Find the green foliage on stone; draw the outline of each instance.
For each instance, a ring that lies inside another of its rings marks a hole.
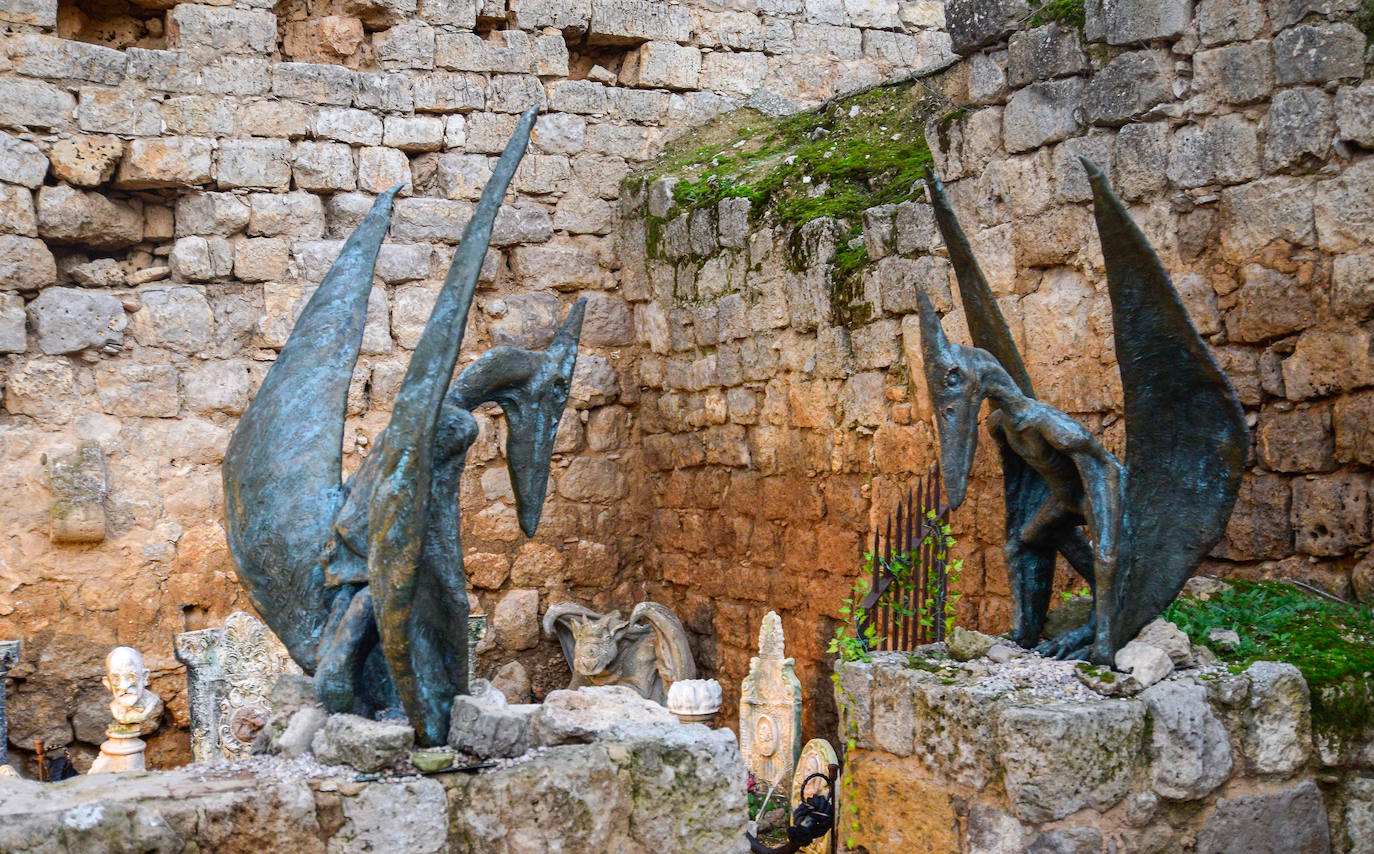
[[[1237,671],[1260,659],[1292,663],[1301,671],[1310,688],[1314,731],[1338,742],[1360,735],[1374,724],[1374,620],[1369,608],[1316,599],[1299,589],[1281,582],[1228,580],[1232,589],[1202,597],[1182,596],[1171,605],[1163,616],[1180,627],[1194,643],[1207,645]],[[1207,632],[1215,628],[1235,630],[1241,641],[1232,650],[1208,642]]]
[[[726,198],[749,199],[752,220],[796,231],[807,223],[827,217],[837,223],[836,253],[831,259],[807,259],[794,250],[794,263],[830,262],[832,320],[852,327],[870,319],[871,307],[862,302],[861,275],[869,260],[862,241],[862,212],[867,208],[911,200],[924,195],[923,171],[933,162],[924,131],[925,123],[948,105],[912,80],[835,99],[814,110],[774,119],[753,110],[743,109],[720,116],[675,145],[630,180],[647,184],[661,177],[676,177],[673,194],[680,215],[715,207]],[[657,258],[662,221],[649,216],[648,254]]]
[[[1374,0],[1363,0],[1357,13],[1354,20],[1354,24],[1369,40],[1374,41]]]
[[[1037,27],[1053,22],[1082,31],[1086,25],[1086,17],[1084,0],[1051,0],[1042,4],[1026,21],[1032,27]]]

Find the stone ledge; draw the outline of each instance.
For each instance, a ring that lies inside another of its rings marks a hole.
[[[1201,852],[1239,852],[1237,840],[1292,838],[1301,827],[1299,851],[1374,851],[1374,837],[1362,817],[1373,811],[1374,764],[1368,744],[1350,746],[1338,754],[1314,746],[1307,685],[1295,666],[1261,660],[1238,674],[1214,665],[1182,670],[1130,697],[1108,697],[1089,689],[1074,670],[1081,665],[1025,655],[1002,665],[986,659],[958,663],[928,647],[923,655],[875,653],[871,662],[837,663],[840,742],[854,741],[845,758],[847,787],[861,821],[849,850],[892,851],[891,839],[945,839],[955,851],[1016,852],[1075,842],[1074,851],[1100,850],[1103,838],[1126,839],[1129,850],[1179,851],[1194,837]]]

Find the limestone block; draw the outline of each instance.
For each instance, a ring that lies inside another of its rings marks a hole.
[[[996,53],[980,52],[972,55],[965,60],[969,70],[968,86],[970,102],[976,105],[1000,103],[1007,91],[1007,78],[1006,67],[1008,60],[1006,52]]]
[[[1263,0],[1198,0],[1194,16],[1201,42],[1205,46],[1253,39],[1265,30],[1268,22]]]
[[[1302,766],[1311,755],[1311,733],[1308,688],[1298,669],[1291,664],[1261,661],[1253,664],[1244,672],[1252,684],[1243,741],[1244,752],[1252,771],[1268,774],[1288,774]]]
[[[353,190],[357,182],[357,171],[350,146],[342,143],[314,142],[298,142],[295,147],[291,169],[297,188],[317,192],[328,192]],[[224,172],[221,168],[221,181]]]
[[[1237,295],[1237,305],[1227,314],[1225,321],[1228,334],[1233,342],[1255,342],[1299,331],[1315,322],[1314,294],[1294,277],[1254,265],[1248,265],[1240,272],[1243,284]],[[1273,210],[1267,214],[1269,224],[1277,219]],[[1262,230],[1266,222],[1250,223]],[[1248,198],[1238,208],[1249,209]],[[1223,206],[1228,196],[1223,192]],[[1281,232],[1273,236],[1282,236]]]
[[[287,189],[291,180],[291,144],[285,139],[226,139],[221,142],[217,175],[217,184],[222,189],[245,188],[274,189]]]
[[[32,237],[38,235],[38,225],[31,191],[24,187],[4,183],[0,188],[0,232],[14,233]]]
[[[516,757],[528,752],[532,746],[531,724],[538,705],[508,705],[503,696],[498,694],[489,694],[482,697],[459,695],[454,700],[448,744],[456,749],[484,758]]]
[[[444,134],[443,143],[444,147],[462,149],[466,144],[466,118],[460,114],[445,116],[444,123]]]
[[[250,220],[250,208],[238,197],[230,193],[195,192],[181,195],[177,200],[175,212],[175,236],[182,236],[194,234],[226,236],[246,227]]]
[[[480,74],[435,72],[430,74],[417,75],[412,79],[414,107],[416,111],[441,112],[481,110],[485,107],[487,87],[486,80]]]
[[[280,98],[289,98],[311,103],[344,106],[352,103],[357,89],[357,83],[353,72],[342,66],[317,63],[283,62],[272,65],[271,93]]]
[[[394,209],[391,234],[395,239],[405,241],[440,241],[458,243],[472,212],[472,204],[467,202],[425,198],[397,199]]]
[[[64,424],[70,422],[77,397],[71,360],[55,357],[41,357],[26,361],[11,369],[7,377],[5,404],[8,411],[17,415],[28,415],[45,424]]]
[[[57,23],[57,0],[10,0],[0,7],[0,20],[18,24],[29,24],[52,29]],[[4,751],[0,746],[0,764],[4,763]]]
[[[1374,461],[1374,393],[1362,392],[1341,397],[1336,403],[1333,410],[1334,442],[1334,458],[1339,462],[1368,464]]]
[[[361,20],[355,17],[340,15],[326,15],[304,20],[286,21],[282,41],[282,52],[288,57],[295,60],[336,64],[349,64],[348,60],[353,59],[366,39]]]
[[[1135,700],[1108,700],[1090,705],[1056,702],[1034,705],[1006,705],[995,714],[995,725],[1007,790],[1017,817],[1027,821],[1039,822],[1055,820],[1087,807],[1106,811],[1125,796],[1141,759],[1145,720],[1145,704]]]
[[[56,281],[56,264],[51,252],[42,240],[15,235],[0,234],[0,289],[24,291],[37,290]]]
[[[1052,23],[1047,25],[1015,33],[1011,36],[1008,45],[1007,81],[1011,87],[1020,87],[1033,82],[1076,74],[1088,70],[1087,58],[1080,45],[1078,31]]]
[[[373,193],[380,193],[398,184],[402,185],[400,196],[407,196],[413,192],[411,163],[404,153],[396,149],[377,147],[360,148],[358,155],[357,183],[358,189]]]
[[[48,159],[36,145],[0,131],[0,172],[7,176],[7,180],[12,183],[35,189],[41,185],[48,168]]]
[[[1147,687],[1156,683],[1173,672],[1174,666],[1169,654],[1164,650],[1153,645],[1132,639],[1115,654],[1114,664],[1116,669],[1130,674],[1139,685]]]
[[[130,141],[116,176],[115,186],[132,188],[189,187],[211,181],[213,143],[210,139],[194,137],[135,138]]]
[[[492,626],[495,630],[498,643],[507,650],[521,650],[536,647],[539,641],[539,592],[532,589],[515,589],[507,592],[499,599],[492,613]]]
[[[698,85],[703,89],[743,95],[752,94],[762,86],[768,70],[767,57],[762,53],[738,52],[710,52],[702,58]]]
[[[28,309],[35,331],[39,348],[44,354],[53,355],[79,352],[91,348],[117,352],[122,345],[127,320],[121,300],[108,294],[79,289],[52,287],[43,290],[37,299],[33,300]]]
[[[1016,92],[1000,114],[1004,146],[1011,153],[1023,151],[1063,139],[1077,132],[1080,126],[1077,115],[1085,90],[1085,82],[1080,78],[1070,78],[1064,80],[1036,83]],[[983,110],[973,115],[992,114],[992,110]]]
[[[1223,556],[1242,560],[1277,559],[1291,554],[1293,539],[1290,508],[1291,490],[1286,479],[1270,475],[1260,475],[1244,478],[1236,505],[1226,531]]]
[[[192,367],[183,374],[182,386],[187,408],[194,412],[220,411],[232,415],[240,415],[247,404],[250,381],[248,363],[241,359],[206,361]]]
[[[312,752],[324,764],[345,764],[365,773],[375,772],[394,764],[407,755],[414,743],[414,732],[406,722],[394,721],[375,721],[349,714],[333,714],[312,739]]]
[[[1293,27],[1279,33],[1273,40],[1273,52],[1278,81],[1282,85],[1305,84],[1321,85],[1341,78],[1363,78],[1366,37],[1351,24],[1342,22],[1319,25]]]
[[[1374,848],[1374,780],[1367,777],[1358,777],[1349,780],[1343,787],[1345,796],[1344,827],[1352,852]]]
[[[380,248],[374,273],[385,283],[394,284],[428,278],[430,271],[430,261],[433,254],[433,248],[426,244],[405,245],[387,243]]]
[[[1258,423],[1256,448],[1259,457],[1266,467],[1274,471],[1292,473],[1330,471],[1335,469],[1330,407],[1314,406],[1288,410],[1273,408],[1262,411]]]
[[[1336,93],[1336,114],[1340,139],[1353,141],[1364,147],[1374,147],[1374,84],[1365,83],[1358,86],[1343,86]]]
[[[254,193],[249,196],[250,208],[250,218],[246,232],[252,236],[288,236],[306,239],[317,239],[322,236],[324,227],[324,207],[318,196],[301,191],[281,194],[269,193]]]
[[[592,0],[510,0],[508,5],[515,24],[520,30],[539,31],[546,27],[552,27],[569,36],[580,36],[586,32],[591,16]]]
[[[101,363],[95,372],[96,392],[103,410],[110,415],[141,417],[175,417],[180,411],[177,370],[169,365],[155,365],[124,362]]]
[[[620,466],[613,460],[584,457],[575,458],[559,478],[557,488],[558,494],[572,501],[606,503],[623,498],[626,492],[626,478]]]
[[[1261,41],[1200,51],[1194,57],[1194,91],[1207,93],[1225,102],[1233,104],[1246,104],[1265,99],[1273,90],[1275,77],[1273,55],[1269,42]]]
[[[188,236],[179,238],[174,245],[169,257],[169,262],[172,272],[181,279],[188,281],[209,281],[230,276],[233,266],[234,250],[232,244],[223,237]]]
[[[1282,362],[1285,394],[1291,399],[1300,400],[1352,389],[1374,383],[1374,365],[1369,352],[1370,341],[1368,332],[1353,326],[1306,329],[1299,338],[1293,354]]]
[[[459,71],[517,74],[544,74],[561,77],[559,66],[566,73],[567,52],[561,36],[535,36],[519,30],[497,30],[490,40],[469,32],[441,33],[437,36],[435,64],[443,68]]]
[[[1208,118],[1203,125],[1191,125],[1181,128],[1174,134],[1167,171],[1168,178],[1180,187],[1193,188],[1215,183],[1234,184],[1254,179],[1260,174],[1260,150],[1257,129],[1239,113]]]
[[[1368,491],[1370,485],[1368,477],[1362,474],[1348,473],[1328,475],[1311,475],[1294,482],[1293,515],[1296,549],[1306,554],[1325,556],[1344,555],[1370,542],[1369,500]]]
[[[954,52],[962,56],[967,56],[980,48],[998,41],[1016,30],[1031,12],[1026,0],[947,0],[945,11],[945,19]]]
[[[578,689],[551,691],[537,708],[531,725],[535,745],[545,747],[610,740],[647,727],[680,726],[674,716],[663,706],[638,694],[634,689],[627,686],[586,686]]]
[[[633,45],[652,40],[686,43],[691,40],[691,24],[689,12],[685,7],[642,0],[592,0],[587,40],[590,45]]]
[[[23,298],[15,294],[0,293],[0,353],[23,353],[27,349],[26,334],[26,316]]]
[[[435,60],[435,31],[428,23],[412,19],[400,23],[374,36],[373,44],[378,58],[384,68],[407,69],[433,69]]]
[[[701,53],[696,47],[680,46],[671,42],[651,41],[644,44],[628,55],[621,72],[621,81],[624,85],[650,88],[659,87],[674,89],[696,89],[701,69]]]
[[[144,307],[134,314],[131,331],[138,343],[148,347],[160,347],[189,355],[200,352],[210,345],[214,331],[214,315],[201,289],[189,286],[167,285],[142,288],[139,293]]]
[[[1143,115],[1155,106],[1172,98],[1172,62],[1167,52],[1159,49],[1123,53],[1094,75],[1082,94],[1082,104],[1090,122],[1096,124],[1118,124]]]
[[[1374,204],[1370,191],[1374,184],[1374,169],[1363,160],[1352,163],[1338,178],[1318,183],[1313,206],[1319,246],[1331,252],[1352,252],[1363,248],[1361,238],[1374,222]],[[1289,90],[1295,92],[1308,90]]]
[[[54,176],[65,182],[82,187],[93,187],[110,180],[123,153],[124,143],[118,137],[78,135],[60,140],[53,145],[51,151],[51,165]]]
[[[487,107],[490,111],[501,113],[518,113],[532,106],[543,109],[547,103],[544,87],[537,77],[524,74],[493,75],[489,88]]]
[[[595,293],[589,295],[582,332],[581,341],[592,347],[611,347],[626,346],[632,343],[633,331],[633,323],[628,304],[620,297],[607,294]]]
[[[244,107],[240,116],[239,125],[242,130],[254,136],[279,137],[298,139],[306,136],[313,122],[313,111],[304,105],[289,101],[276,101],[264,100],[251,103]]]
[[[37,200],[37,217],[38,233],[48,241],[60,243],[76,243],[95,248],[117,248],[137,243],[143,239],[143,218],[140,211],[125,203],[113,201],[95,192],[76,190],[64,184],[40,188]]]
[[[548,154],[561,154],[570,155],[579,153],[585,145],[586,121],[582,116],[569,114],[555,113],[541,117],[532,135],[532,142],[536,150]]]
[[[393,112],[410,112],[414,107],[413,85],[408,73],[382,73],[364,72],[356,75],[356,84],[357,90],[354,96],[354,106],[364,109]]]
[[[220,96],[207,96],[187,95],[168,99],[161,104],[160,111],[166,126],[166,131],[173,134],[217,137],[233,136],[236,128],[237,114],[237,104]]]
[[[561,198],[556,207],[552,228],[572,234],[607,234],[611,230],[614,214],[611,204],[602,199],[580,194],[569,193]]]
[[[26,76],[69,81],[80,81],[116,86],[123,80],[128,58],[120,51],[99,45],[36,34],[21,34],[9,37],[5,47],[13,69]]]
[[[1264,153],[1265,168],[1274,171],[1310,158],[1325,159],[1336,131],[1335,116],[1331,98],[1320,90],[1313,88],[1299,88],[1280,91],[1272,100],[1267,120],[1267,135]]]
[[[317,138],[331,139],[358,145],[381,145],[383,137],[383,123],[381,119],[366,111],[349,108],[325,108],[320,110],[315,119],[314,132]]]
[[[1208,702],[1206,689],[1200,682],[1179,680],[1162,682],[1147,689],[1139,695],[1149,709],[1151,723],[1150,770],[1152,787],[1162,797],[1191,801],[1205,797],[1229,778],[1234,766],[1228,733]]]
[[[443,120],[436,117],[426,116],[407,117],[399,116],[389,116],[385,118],[382,144],[410,152],[437,151],[443,146],[445,130]]]
[[[268,54],[276,48],[277,30],[277,17],[269,11],[263,11],[187,3],[181,3],[172,8],[167,17],[168,46],[175,48],[204,48],[219,53]]]
[[[80,102],[77,112],[78,123],[81,129],[88,132],[125,134],[154,135],[162,132],[162,120],[154,103],[136,99],[127,91],[84,86],[80,91]]]
[[[607,103],[607,86],[588,80],[568,80],[557,84],[551,91],[549,106],[552,111],[586,114],[596,114],[605,111]]]
[[[541,205],[526,203],[506,204],[500,208],[493,224],[490,246],[507,246],[522,243],[535,243],[547,241],[553,235],[553,224],[546,209]]]
[[[1189,24],[1192,14],[1192,0],[1101,0],[1086,4],[1086,31],[1089,39],[1094,40],[1104,35],[1109,44],[1122,45],[1161,39],[1172,39],[1180,35]]]
[[[1331,851],[1330,830],[1321,792],[1312,781],[1304,781],[1293,788],[1267,794],[1245,795],[1221,799],[1197,839],[1197,854],[1241,854],[1273,848],[1276,840],[1282,840],[1283,850],[1308,854],[1327,854]]]

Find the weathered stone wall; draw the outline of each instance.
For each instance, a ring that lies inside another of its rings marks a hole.
[[[1043,399],[1084,421],[1112,451],[1122,453],[1125,432],[1102,259],[1080,155],[1101,165],[1174,278],[1196,325],[1240,393],[1254,443],[1234,519],[1205,569],[1211,575],[1296,577],[1343,595],[1374,595],[1370,508],[1371,341],[1374,202],[1374,88],[1365,82],[1367,40],[1354,15],[1360,4],[1238,0],[1088,1],[1085,28],[1027,20],[1032,4],[1015,0],[964,0],[947,4],[948,30],[962,61],[926,81],[947,107],[925,129],[935,162]],[[864,216],[868,260],[861,297],[872,319],[847,329],[828,311],[836,229],[815,220],[800,235],[750,223],[748,201],[727,198],[716,210],[676,211],[666,182],[629,202],[626,243],[643,246],[646,263],[622,274],[636,317],[645,464],[656,472],[650,561],[656,596],[681,605],[710,648],[707,657],[730,690],[747,669],[753,628],[766,610],[779,610],[803,685],[818,705],[806,716],[808,734],[830,730],[823,651],[858,569],[860,539],[894,508],[896,496],[936,461],[915,318],[915,286],[925,288],[940,312],[953,308],[951,272],[927,203],[870,209]],[[1010,622],[999,465],[984,435],[966,504],[955,514],[956,555],[965,559],[961,623],[1001,632]],[[665,217],[657,245],[646,239],[645,215]],[[969,343],[957,310],[945,320],[952,338]],[[1085,586],[1061,567],[1060,589]]]
[[[1293,665],[1261,661],[1236,674],[1221,668],[1179,673],[1130,697],[1105,697],[1087,689],[1074,675],[1075,663],[1022,659],[998,666],[984,659],[965,663],[879,652],[871,663],[837,664],[842,732],[854,737],[855,748],[847,751],[840,819],[840,851],[1005,854],[1040,851],[1242,854],[1247,851],[1358,852],[1374,849],[1374,765],[1368,733],[1336,740],[1313,728],[1307,684]]]
[[[622,177],[676,133],[761,91],[769,108],[803,105],[949,54],[940,2],[882,0],[659,3],[654,0],[314,0],[92,6],[63,0],[9,0],[0,4],[5,35],[0,55],[0,323],[4,400],[0,421],[4,547],[0,554],[0,638],[23,638],[25,658],[11,676],[10,739],[16,748],[77,742],[78,768],[101,739],[106,699],[98,683],[104,651],[118,642],[144,650],[171,717],[149,748],[154,767],[187,758],[184,683],[170,650],[174,633],[218,623],[246,603],[225,548],[218,463],[233,426],[289,331],[292,318],[378,190],[404,183],[382,257],[350,403],[343,459],[352,471],[386,422],[391,400],[477,194],[523,107],[547,107],[498,225],[477,299],[465,360],[497,342],[542,346],[576,296],[590,297],[577,376],[560,439],[540,536],[528,543],[518,533],[497,410],[478,412],[483,435],[471,453],[462,498],[468,576],[493,627],[480,670],[521,657],[538,693],[567,683],[557,645],[540,639],[536,621],[549,602],[572,598],[603,608],[630,606],[638,595],[650,500],[631,412],[638,398],[631,312],[620,290],[612,211]]]
[[[323,766],[311,759],[255,758],[232,764],[199,764],[160,773],[85,776],[53,785],[0,776],[0,849],[9,852],[157,852],[210,851],[227,854],[287,849],[311,854],[365,852],[528,854],[549,851],[686,852],[720,854],[747,852],[744,768],[731,732],[673,724],[621,727],[613,733],[556,744],[477,773],[416,774],[413,769],[361,775],[345,765]]]

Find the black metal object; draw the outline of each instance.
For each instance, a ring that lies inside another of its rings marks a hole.
[[[779,847],[768,847],[759,842],[753,835],[746,833],[752,854],[793,854],[810,843],[822,837],[833,829],[835,818],[835,782],[838,775],[838,765],[831,763],[825,773],[813,773],[804,780],[801,789],[802,799],[793,812],[791,825],[787,828],[788,841]],[[827,782],[827,791],[809,797],[805,795],[807,786],[814,778]]]
[[[895,513],[888,516],[885,536],[874,530],[871,589],[858,606],[862,611],[858,635],[866,645],[870,626],[874,628],[878,642],[875,649],[909,651],[922,644],[944,640],[945,628],[944,613],[948,598],[948,558],[941,555],[942,525],[949,523],[950,506],[940,502],[942,484],[939,468],[934,468],[926,475],[918,478],[914,488],[909,488],[905,501],[899,501]],[[897,591],[904,614],[894,610],[889,592],[898,583]],[[906,585],[899,584],[902,572],[910,573]],[[922,625],[922,614],[929,616],[929,625]]]
[[[1040,646],[1043,652],[1111,665],[1116,651],[1168,605],[1224,531],[1238,492],[1247,442],[1243,412],[1235,392],[1194,329],[1158,257],[1094,164],[1083,160],[1092,188],[1112,307],[1116,355],[1123,386],[1127,440],[1124,466],[1068,415],[1036,400],[1024,365],[939,181],[928,175],[937,222],[949,251],[974,347],[950,344],[924,291],[919,293],[924,368],[940,435],[942,467],[953,507],[964,498],[977,440],[977,414],[984,398],[996,406],[989,425],[1002,453],[1006,505],[1007,560],[1013,598],[1013,638],[1025,647],[1036,644],[1048,610],[1056,554],[1062,554],[1094,589],[1094,612],[1088,623]]]

